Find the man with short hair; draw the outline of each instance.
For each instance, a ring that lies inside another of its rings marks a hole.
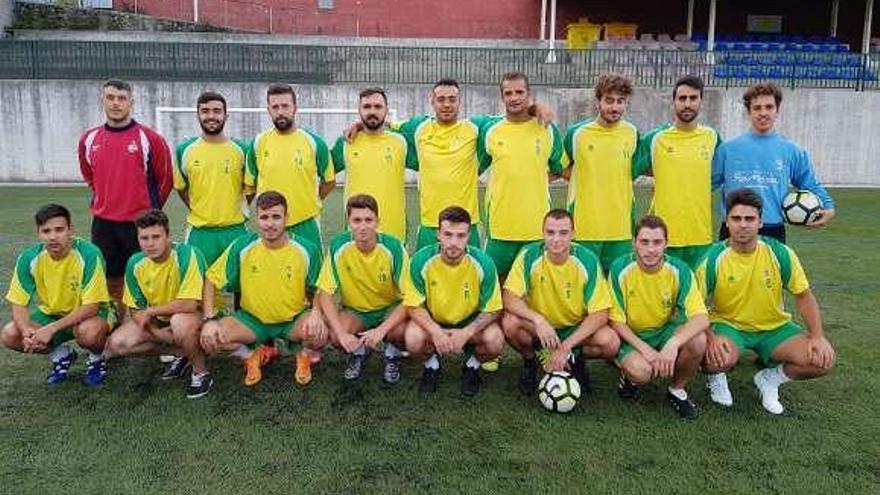
[[[505,312],[502,321],[502,328],[508,343],[523,357],[523,369],[519,382],[520,391],[525,394],[534,394],[538,383],[538,362],[535,349],[540,348],[546,352],[544,367],[546,371],[562,371],[568,368],[587,393],[591,387],[586,358],[602,358],[610,361],[616,355],[619,345],[617,335],[607,325],[611,300],[598,257],[585,247],[572,242],[574,235],[574,222],[570,213],[563,209],[552,209],[544,216],[543,241],[531,244],[520,250],[504,286],[503,299]]]
[[[597,79],[594,90],[595,117],[575,124],[567,129],[564,140],[565,151],[570,160],[563,175],[570,180],[567,203],[569,211],[573,214],[575,240],[592,251],[599,259],[606,274],[615,259],[631,252],[631,244],[634,200],[632,183],[634,178],[633,161],[639,139],[636,127],[623,118],[629,100],[633,92],[631,80],[617,74],[603,74]]]
[[[506,277],[521,246],[542,238],[542,223],[544,215],[549,211],[549,176],[562,174],[562,164],[566,161],[561,136],[555,125],[543,126],[528,112],[532,103],[528,79],[525,74],[513,72],[504,75],[500,85],[501,97],[505,107],[505,115],[491,118],[481,127],[478,144],[478,152],[483,170],[491,167],[485,199],[488,220],[485,252],[493,261],[502,280]]]
[[[296,234],[288,234],[285,227],[288,216],[286,198],[278,191],[265,191],[256,198],[256,222],[259,232],[247,234],[234,241],[208,271],[203,296],[205,320],[201,335],[201,344],[206,353],[230,352],[243,360],[246,373],[244,384],[251,387],[262,380],[262,351],[259,345],[280,339],[288,343],[292,351],[301,344],[316,352],[326,345],[326,328],[315,294],[321,263],[320,249],[308,240]],[[241,292],[241,307],[231,316],[218,318],[214,302],[215,287],[232,292]],[[298,384],[307,385],[312,381],[311,360],[307,354],[299,351],[296,355],[296,371],[294,377]]]
[[[436,391],[440,370],[439,356],[465,353],[468,357],[463,367],[461,389],[462,395],[473,396],[478,393],[481,379],[479,371],[481,362],[495,359],[503,350],[504,338],[497,321],[502,308],[500,288],[494,264],[486,254],[468,244],[471,221],[469,213],[461,207],[454,206],[444,209],[439,215],[438,243],[423,248],[414,254],[410,265],[407,291],[404,300],[410,319],[405,331],[406,347],[413,357],[424,362],[424,369],[419,388],[420,393],[431,393]]]
[[[668,226],[669,235],[667,253],[686,262],[694,270],[713,242],[712,223],[711,191],[712,160],[721,142],[721,135],[713,128],[699,123],[698,118],[702,102],[704,84],[699,77],[687,75],[676,81],[672,94],[673,121],[662,125],[647,133],[641,140],[636,161],[637,174],[651,173],[654,178],[654,195],[651,208],[652,214],[662,218]]]
[[[100,385],[106,377],[106,366],[101,355],[107,335],[111,331],[112,319],[103,258],[95,245],[73,235],[70,212],[62,205],[48,204],[38,210],[35,217],[39,242],[23,251],[16,261],[6,298],[11,307],[12,321],[4,325],[0,334],[0,343],[7,348],[20,352],[48,354],[52,362],[52,370],[47,378],[48,385],[56,385],[67,379],[70,368],[78,354],[66,343],[71,340],[90,352],[88,363],[83,382],[88,385]],[[38,307],[29,311],[29,305],[36,302]]]
[[[817,216],[806,225],[815,228],[826,226],[835,215],[835,203],[818,179],[808,152],[800,146],[779,134],[775,128],[782,100],[782,92],[775,84],[767,82],[749,86],[742,97],[750,121],[751,129],[720,146],[715,156],[712,169],[712,187],[721,187],[723,198],[735,189],[750,188],[760,195],[763,204],[761,235],[770,236],[784,243],[786,239],[782,202],[792,184],[797,189],[809,190],[819,198],[822,208]],[[722,223],[720,238],[725,239],[730,235],[726,225]]]
[[[709,325],[708,315],[692,271],[684,262],[666,253],[668,227],[660,217],[650,215],[643,218],[636,224],[633,245],[634,255],[620,257],[613,265],[609,277],[614,297],[610,321],[611,327],[618,333],[622,342],[616,361],[622,372],[618,393],[623,399],[636,399],[638,390],[637,386],[658,378],[670,378],[666,396],[667,401],[682,418],[693,419],[699,415],[698,407],[688,398],[686,387],[699,368],[705,351],[705,332]]]
[[[385,342],[383,380],[389,384],[399,382],[401,349],[405,346],[404,333],[407,316],[405,307],[401,304],[404,278],[409,264],[405,247],[397,238],[376,231],[380,217],[378,203],[370,195],[354,195],[346,202],[347,231],[336,236],[330,243],[318,281],[318,298],[330,330],[330,341],[350,355],[344,377],[349,380],[358,379],[371,352]],[[342,309],[338,308],[332,296],[339,291]]]
[[[168,218],[161,210],[148,210],[135,219],[141,251],[132,256],[127,265],[124,300],[133,317],[119,327],[108,339],[104,352],[105,358],[139,355],[167,354],[184,357],[166,368],[161,377],[164,381],[182,377],[191,369],[190,379],[186,394],[188,398],[200,398],[210,391],[213,381],[206,367],[204,354],[199,345],[199,332],[202,321],[202,314],[199,307],[206,265],[201,253],[189,245],[172,243]]]
[[[152,129],[137,122],[131,116],[134,101],[131,85],[121,80],[108,80],[102,86],[102,103],[106,119],[103,125],[85,131],[80,138],[78,146],[79,165],[83,178],[91,190],[90,210],[93,217],[91,232],[92,242],[100,248],[107,265],[107,280],[109,292],[117,306],[118,313],[123,310],[123,277],[128,259],[139,250],[134,218],[146,209],[163,207],[171,191],[173,182],[172,157],[165,140]]]
[[[312,131],[296,124],[297,100],[293,87],[286,84],[271,84],[267,90],[267,110],[274,126],[256,135],[248,149],[247,166],[244,180],[248,194],[260,194],[267,191],[278,191],[285,197],[289,210],[285,224],[288,231],[306,239],[319,248],[322,244],[319,224],[322,202],[335,186],[335,174],[327,145],[321,137]]]
[[[333,162],[337,173],[345,171],[345,199],[360,194],[366,194],[374,197],[383,214],[378,228],[380,232],[392,235],[405,242],[406,236],[406,224],[404,182],[408,147],[405,139],[400,133],[384,127],[388,111],[388,104],[386,92],[380,88],[373,87],[361,91],[359,95],[358,111],[363,128],[348,144],[342,136],[337,140],[332,150]]]
[[[824,333],[820,311],[799,259],[792,249],[773,238],[759,235],[762,225],[762,200],[759,194],[749,189],[738,189],[729,193],[726,199],[726,221],[730,239],[714,244],[700,266],[697,275],[707,299],[712,323],[708,334],[704,368],[707,373],[711,400],[728,407],[733,401],[724,372],[735,366],[742,351],[749,348],[756,353],[763,368],[754,375],[753,381],[760,395],[764,409],[773,414],[781,414],[784,409],[779,399],[779,387],[789,381],[816,378],[828,374],[834,366],[835,352]],[[806,333],[784,308],[783,290],[791,293],[806,327]]]

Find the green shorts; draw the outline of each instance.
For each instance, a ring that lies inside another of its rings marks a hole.
[[[801,326],[793,321],[789,321],[781,326],[769,331],[744,331],[726,323],[720,322],[712,322],[711,327],[716,334],[727,337],[736,344],[740,351],[747,349],[754,351],[765,366],[770,367],[780,364],[771,357],[774,350],[782,343],[795,336],[803,334],[803,330]]]
[[[73,327],[69,326],[59,330],[53,336],[50,342],[49,349],[53,349],[59,345],[74,339]],[[65,315],[51,315],[44,313],[38,309],[34,309],[29,315],[31,320],[42,326],[48,325],[62,318]],[[110,309],[108,305],[102,305],[99,309],[98,316],[107,321],[108,327],[112,329],[115,315]]]
[[[666,253],[679,259],[685,262],[691,269],[695,271],[712,244],[707,244],[703,245],[696,245],[676,247],[667,247]]]
[[[287,234],[295,234],[304,238],[313,243],[317,249],[322,250],[322,244],[320,226],[318,221],[318,217],[312,217],[296,224],[286,227]]]
[[[296,349],[296,344],[290,340],[290,336],[296,321],[309,310],[305,310],[296,315],[292,320],[284,322],[270,324],[264,323],[255,316],[243,309],[240,309],[231,314],[234,319],[249,329],[255,336],[255,342],[248,347],[255,348],[261,344],[274,342],[277,338],[288,344],[290,350]]]
[[[652,348],[659,351],[674,334],[679,325],[672,323],[667,323],[660,328],[655,330],[649,330],[636,333],[637,337],[644,341]],[[636,350],[632,345],[627,342],[622,341],[617,355],[615,361],[619,366],[628,354]]]
[[[632,241],[628,239],[624,240],[612,241],[602,241],[576,240],[575,242],[585,247],[598,257],[605,273],[608,273],[613,262],[618,258],[632,253]]]
[[[438,228],[421,225],[418,230],[417,239],[416,250],[438,243],[437,236]],[[468,244],[479,249],[480,243],[479,229],[476,225],[472,224],[470,228]]]
[[[244,224],[238,224],[224,227],[197,227],[191,226],[188,231],[186,236],[185,243],[196,248],[200,251],[209,267],[220,257],[225,249],[237,238],[249,232]]]
[[[507,276],[517,255],[522,247],[536,241],[519,241],[499,240],[488,237],[486,243],[485,252],[493,261],[496,267],[497,272],[500,277]]]
[[[376,310],[364,312],[343,306],[343,310],[353,315],[360,320],[366,330],[372,329],[378,327],[382,322],[386,320],[388,316],[396,306],[390,306]]]

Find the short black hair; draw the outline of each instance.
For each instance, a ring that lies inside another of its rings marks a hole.
[[[508,81],[521,80],[525,82],[526,90],[530,92],[530,85],[529,80],[526,74],[522,72],[516,71],[512,71],[504,74],[499,87],[505,82]]]
[[[547,220],[552,218],[557,220],[562,219],[567,219],[571,222],[573,227],[574,222],[572,214],[568,210],[561,208],[555,208],[548,211],[544,218],[543,223],[546,224]]]
[[[654,215],[646,215],[639,220],[635,225],[634,230],[634,237],[637,237],[641,230],[646,228],[649,229],[661,229],[664,235],[664,239],[668,239],[668,229],[666,224],[662,218]]]
[[[135,225],[138,229],[143,229],[159,225],[163,227],[166,233],[170,233],[169,220],[166,214],[162,211],[158,209],[150,209],[140,214],[134,221]]]
[[[272,190],[268,190],[260,194],[256,199],[256,206],[258,209],[265,210],[281,204],[287,212],[288,205],[285,197],[280,192]]]
[[[378,218],[379,212],[379,207],[377,201],[373,196],[366,194],[358,194],[350,197],[346,203],[346,216],[350,215],[353,209],[370,209]]]
[[[197,110],[200,105],[205,104],[209,102],[218,101],[222,103],[224,112],[225,114],[227,107],[227,103],[224,97],[220,94],[216,92],[211,91],[207,91],[200,94],[197,99]]]
[[[459,206],[449,206],[440,212],[438,219],[438,227],[445,221],[451,223],[464,223],[471,224],[471,217],[467,210]]]
[[[388,104],[388,99],[386,93],[383,88],[377,87],[370,87],[366,88],[359,93],[358,98],[360,100],[369,96],[377,94],[381,95],[386,105]]]
[[[456,89],[460,89],[458,81],[454,79],[450,78],[442,78],[433,85],[432,91],[437,88],[443,86],[455,87]]]
[[[130,95],[132,92],[132,86],[128,82],[118,79],[110,79],[103,82],[102,89],[109,87],[112,87],[119,90],[128,92]]]
[[[291,95],[294,105],[296,105],[297,101],[296,94],[292,86],[288,84],[276,83],[270,85],[267,89],[267,101],[269,96],[276,95],[282,95],[287,94]]]
[[[759,194],[749,188],[740,188],[732,191],[728,194],[725,201],[726,211],[729,213],[735,206],[740,205],[750,206],[756,208],[760,214],[762,212],[763,202]]]
[[[68,209],[61,205],[52,203],[43,206],[39,208],[35,215],[35,221],[37,226],[39,227],[47,223],[50,219],[58,217],[64,217],[69,227],[71,224],[71,215]]]
[[[701,98],[703,97],[704,85],[703,80],[699,77],[695,75],[685,75],[678,79],[675,84],[672,95],[674,99],[677,94],[677,89],[681,86],[687,86],[692,88],[698,90]]]

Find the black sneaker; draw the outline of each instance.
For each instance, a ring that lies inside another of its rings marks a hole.
[[[440,374],[440,369],[424,368],[424,370],[420,381],[418,390],[420,394],[436,393]]]
[[[698,407],[688,398],[684,399],[680,399],[667,390],[666,395],[667,400],[672,408],[678,413],[681,418],[686,419],[694,419],[698,417],[700,412]]]
[[[535,357],[523,360],[523,367],[520,376],[518,386],[521,393],[525,395],[531,395],[535,393],[538,385],[538,363]]]
[[[361,377],[365,364],[369,356],[369,353],[362,354],[349,354],[348,363],[344,373],[344,378],[347,380],[355,380]]]
[[[462,371],[461,388],[462,395],[469,397],[473,397],[478,393],[482,379],[478,368],[472,368],[464,366]]]
[[[638,397],[639,390],[636,384],[629,380],[625,375],[621,374],[618,384],[617,389],[618,396],[622,399],[627,400],[636,400]]]
[[[592,389],[591,376],[586,358],[582,354],[578,354],[571,363],[572,375],[579,383],[583,395],[584,394],[591,394],[593,390]]]
[[[161,380],[173,380],[188,375],[192,368],[188,359],[184,355],[179,357],[176,357],[166,365],[160,376]]]
[[[202,397],[208,394],[212,387],[213,383],[213,377],[209,374],[204,374],[201,378],[198,383],[195,383],[191,380],[187,390],[187,394],[186,395],[188,399],[194,399]]]
[[[399,382],[401,374],[400,371],[400,357],[390,357],[386,356],[384,359],[383,374],[383,381],[388,384],[394,384]]]

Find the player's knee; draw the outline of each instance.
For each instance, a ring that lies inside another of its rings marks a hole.
[[[645,384],[651,381],[653,371],[649,363],[648,363],[643,359],[638,359],[633,355],[631,354],[629,359],[626,359],[622,365],[622,370],[629,380],[637,384]]]
[[[504,336],[500,328],[496,325],[491,325],[483,330],[483,334],[481,340],[482,354],[485,354],[488,359],[492,359],[500,355],[503,350],[505,341]]]
[[[706,337],[704,333],[700,333],[692,338],[683,345],[679,354],[687,358],[701,360],[705,353],[706,347]]]
[[[77,327],[75,334],[75,339],[78,345],[94,352],[99,352],[104,349],[107,338],[107,334],[108,330],[105,325],[98,323],[85,322]]]
[[[501,328],[504,334],[508,338],[510,338],[518,332],[519,332],[521,324],[520,319],[515,315],[509,312],[505,311],[502,316],[501,321]]]
[[[613,359],[616,355],[619,349],[620,344],[620,340],[616,332],[607,327],[601,327],[596,333],[589,343],[599,353],[599,357],[606,359]]]
[[[177,313],[172,315],[169,321],[169,324],[173,333],[176,334],[180,333],[181,335],[191,333],[199,327],[201,323],[196,315],[191,313]]]
[[[4,347],[16,349],[20,347],[21,339],[21,334],[14,322],[12,321],[6,323],[0,331],[0,342]]]

